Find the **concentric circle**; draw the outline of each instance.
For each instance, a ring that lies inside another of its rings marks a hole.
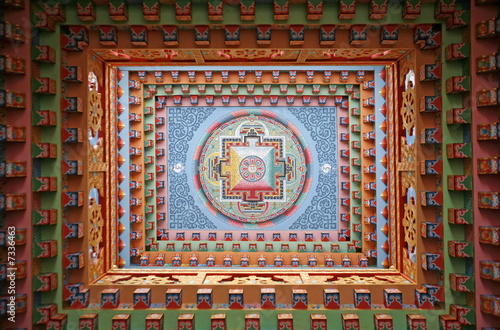
[[[308,176],[310,168],[310,157],[302,135],[294,125],[272,112],[264,110],[241,110],[232,113],[212,124],[199,144],[197,149],[199,153],[194,157],[196,172],[194,176],[195,184],[198,188],[198,194],[210,212],[219,218],[237,227],[245,227],[245,224],[256,224],[260,227],[267,227],[284,220],[296,210],[302,202],[310,184]]]
[[[256,156],[248,156],[241,161],[240,166],[240,174],[245,181],[254,182],[260,180],[264,176],[265,170],[265,164],[261,158]]]

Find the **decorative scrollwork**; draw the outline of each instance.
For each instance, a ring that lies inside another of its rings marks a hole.
[[[171,284],[175,282],[169,277],[159,276],[153,275],[149,275],[147,276],[137,277],[133,277],[129,280],[122,284],[133,285],[143,285],[145,284],[150,285],[154,285]]]
[[[404,249],[403,252],[404,253],[403,260],[403,273],[413,279],[417,278],[415,277],[417,272],[417,264],[411,260],[408,250]]]
[[[96,204],[95,200],[92,198],[89,212],[90,214],[89,220],[90,225],[89,238],[89,244],[97,249],[98,245],[102,242],[102,231],[103,219],[101,209],[101,205]]]
[[[405,55],[400,61],[400,65],[399,72],[400,72],[399,79],[400,84],[404,84],[407,73],[411,70],[413,70],[413,68],[415,64],[415,51],[411,51]]]
[[[90,90],[88,96],[88,108],[89,128],[91,131],[92,136],[96,136],[100,128],[101,128],[102,120],[104,112],[102,107],[101,94],[97,90],[95,84]]]
[[[125,281],[130,279],[131,277],[132,279],[132,275],[106,275],[100,279],[99,282],[101,284],[115,284],[121,281]]]
[[[89,249],[90,269],[89,276],[93,277],[92,280],[104,272],[104,267],[103,252],[104,248],[103,241],[103,230],[104,222],[102,214],[101,205],[97,204],[95,200],[91,199],[89,210]]]
[[[94,56],[89,56],[88,63],[88,72],[93,72],[97,78],[97,80],[99,84],[99,86],[103,86],[103,76],[104,78],[103,69],[103,61]]]
[[[203,283],[206,284],[215,284],[224,282],[226,280],[230,280],[233,278],[232,275],[207,275]]]
[[[298,275],[276,275],[275,278],[280,280],[284,282],[285,283],[302,283],[301,277]]]
[[[159,276],[153,275],[143,276],[121,275],[108,275],[100,279],[100,283],[107,284],[133,285],[158,285],[171,284],[176,282],[168,276]]]
[[[399,53],[401,52],[391,51],[387,48],[371,48],[367,49],[353,48],[348,48],[344,49],[312,49],[308,51],[308,60],[324,60],[329,57],[330,59],[335,57],[340,58],[346,58],[350,60],[362,58],[374,58],[388,60],[396,60],[403,54]]]
[[[405,137],[401,137],[401,141],[400,150],[401,151],[400,156],[401,162],[415,162],[416,160],[416,144],[414,143],[410,145],[407,144],[406,141]]]
[[[272,274],[268,277],[249,275],[251,276],[243,277],[235,277],[232,281],[226,282],[224,283],[229,284],[253,284],[257,285],[266,284],[274,284],[283,283],[283,282],[274,280]]]
[[[415,190],[416,182],[416,177],[415,172],[413,172],[409,171],[409,172],[404,171],[402,172],[401,173],[401,196],[403,196],[407,195],[407,192],[408,188],[414,188]]]
[[[100,196],[104,196],[104,189],[103,191],[104,185],[104,173],[102,172],[90,172],[88,178],[88,185],[89,189],[90,189],[94,188],[98,190]]]
[[[177,280],[177,283],[182,284],[202,284],[204,281],[205,277],[204,273],[200,273],[197,275],[172,275],[173,279]]]
[[[292,108],[288,108],[304,125],[310,133],[313,140],[318,151],[318,159],[320,166],[325,164],[334,168],[337,168],[336,154],[337,156],[337,147],[335,143],[331,143],[337,134],[336,113],[335,108]],[[309,228],[326,229],[337,229],[338,224],[335,220],[336,216],[336,203],[331,203],[338,198],[338,191],[333,187],[337,187],[337,176],[331,171],[320,171],[319,176],[318,185],[316,189],[316,196],[314,196],[311,203],[306,210],[290,227],[290,229],[300,229],[304,230]]]
[[[333,284],[387,284],[402,283],[408,281],[402,276],[394,275],[376,276],[364,277],[356,275],[344,277],[339,277],[335,280],[330,283]]]

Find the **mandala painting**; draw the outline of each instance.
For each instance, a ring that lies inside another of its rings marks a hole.
[[[251,114],[239,116],[237,111],[222,119],[220,126],[216,126],[219,122],[214,123],[213,131],[207,131],[208,137],[199,144],[200,154],[195,156],[195,185],[204,192],[198,194],[208,209],[220,219],[228,219],[231,226],[247,228],[265,228],[283,220],[296,211],[304,199],[310,187],[311,157],[304,139],[291,123],[287,123],[290,129],[279,121],[275,112],[263,111],[247,111]]]

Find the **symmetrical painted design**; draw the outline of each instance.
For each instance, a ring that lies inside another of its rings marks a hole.
[[[207,139],[199,144],[201,150],[198,158],[195,154],[198,170],[195,185],[199,185],[214,208],[234,221],[250,225],[255,224],[266,227],[270,225],[269,221],[277,221],[294,207],[300,206],[303,193],[308,184],[307,176],[310,159],[306,160],[307,146],[299,131],[293,132],[287,128],[287,122],[282,123],[276,114],[265,111],[258,113],[249,112],[247,116],[243,116],[241,111],[217,121],[222,124],[212,131]],[[235,226],[242,227],[232,222]]]

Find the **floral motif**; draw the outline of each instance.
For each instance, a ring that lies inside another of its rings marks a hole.
[[[265,172],[265,165],[262,159],[256,156],[249,156],[242,160],[240,164],[240,173],[245,180],[253,182],[260,180],[264,176]]]
[[[88,111],[89,123],[89,128],[91,132],[92,136],[96,136],[98,132],[101,127],[102,118],[104,113],[102,106],[101,98],[101,94],[97,90],[95,85],[90,89],[89,96],[89,102],[88,106],[89,112]]]

